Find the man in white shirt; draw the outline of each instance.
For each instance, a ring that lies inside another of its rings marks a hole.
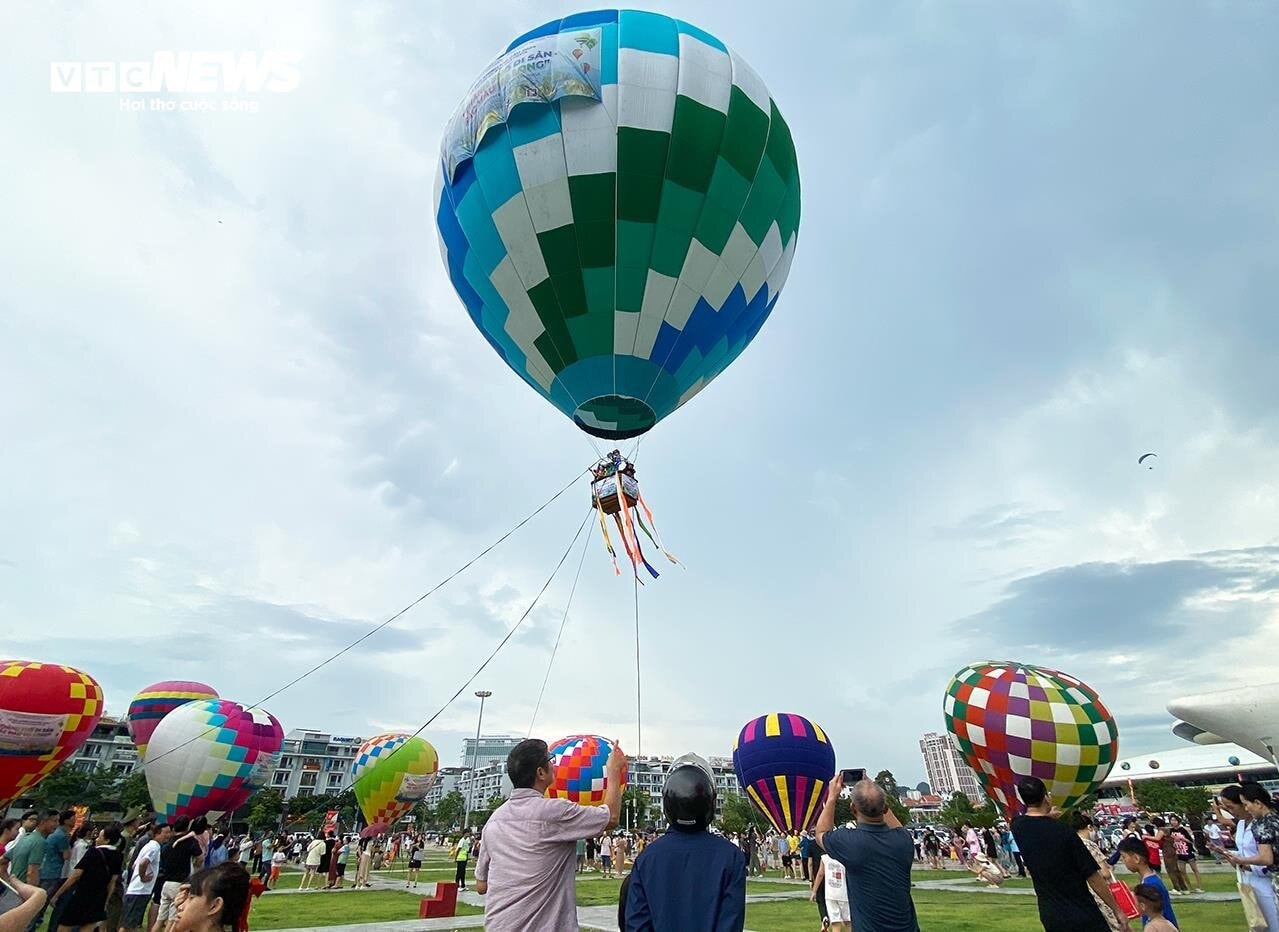
[[[239,842],[238,857],[239,863],[245,866],[247,870],[252,858],[252,852],[254,844],[252,837],[246,833]]]
[[[135,860],[123,901],[121,916],[121,930],[134,930],[144,928],[148,905],[152,900],[154,888],[159,871],[162,846],[172,839],[172,826],[162,825],[157,828],[152,839],[145,844]]]
[[[485,895],[485,927],[488,932],[525,932],[532,929],[560,932],[577,932],[574,871],[577,839],[593,837],[616,827],[620,814],[623,777],[627,759],[616,743],[607,763],[604,805],[581,806],[564,799],[548,799],[543,796],[555,777],[546,742],[528,738],[513,749],[507,760],[507,771],[515,788],[509,798],[488,818],[475,872],[476,891]]]

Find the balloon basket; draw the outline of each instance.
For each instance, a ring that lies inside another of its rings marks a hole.
[[[618,477],[614,475],[592,482],[592,502],[606,515],[617,515],[622,509],[622,504],[618,494]],[[638,506],[639,492],[638,482],[634,477],[622,474],[621,479],[621,488],[628,508],[634,508]]]

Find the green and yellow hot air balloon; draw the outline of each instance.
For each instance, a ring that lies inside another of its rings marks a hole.
[[[430,790],[438,777],[439,763],[438,754],[432,745],[422,738],[401,733],[388,733],[371,738],[361,746],[352,765],[353,789],[367,823],[371,826],[379,824],[390,826],[404,817]]]

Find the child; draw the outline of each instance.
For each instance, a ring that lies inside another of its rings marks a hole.
[[[823,853],[817,873],[812,882],[809,901],[813,901],[824,883],[825,912],[823,929],[827,928],[833,932],[847,932],[850,928],[851,916],[846,882],[844,865],[839,861]]]
[[[1135,888],[1134,893],[1146,932],[1178,932],[1178,927],[1162,916],[1163,902],[1159,891],[1151,884],[1141,883]]]
[[[268,887],[273,889],[277,886],[282,868],[287,858],[284,848],[277,848],[272,855],[270,871],[268,883]]]
[[[1177,922],[1166,887],[1154,871],[1147,857],[1147,847],[1142,839],[1127,837],[1121,841],[1118,850],[1122,861],[1127,869],[1142,878],[1135,891],[1140,895],[1142,886],[1150,887],[1156,892],[1161,904],[1161,916],[1175,927]],[[1147,915],[1143,912],[1143,926],[1148,922]]]

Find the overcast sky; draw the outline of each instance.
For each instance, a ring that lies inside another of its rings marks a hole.
[[[1119,719],[1122,756],[1176,746],[1164,704],[1177,694],[1274,679],[1272,642],[1279,629],[1279,324],[1278,13],[1265,3],[710,3],[653,4],[719,35],[762,74],[794,132],[805,196],[798,253],[777,309],[752,346],[722,377],[643,441],[639,473],[668,545],[687,563],[642,590],[644,752],[726,754],[745,720],[778,709],[814,717],[832,737],[842,766],[888,767],[910,784],[924,777],[918,735],[944,728],[940,702],[949,675],[971,660],[1008,659],[1059,667],[1094,685]],[[69,663],[95,675],[117,714],[140,687],[161,678],[202,678],[236,701],[258,701],[431,587],[569,482],[594,455],[572,424],[510,372],[472,327],[441,266],[431,208],[438,142],[446,119],[475,76],[517,34],[574,7],[490,0],[472,5],[303,3],[4,5],[6,113],[0,171],[0,654]],[[442,705],[533,600],[587,512],[584,482],[439,594],[267,706],[285,725],[354,734],[416,728]],[[535,733],[604,732],[636,750],[633,594],[593,536]],[[51,94],[49,62],[147,60],[158,51],[296,51],[298,87],[257,96],[255,113],[123,112],[117,94]],[[576,549],[536,611],[474,686],[490,689],[484,731],[526,733],[578,560]],[[469,692],[425,733],[451,764],[477,709]]]

